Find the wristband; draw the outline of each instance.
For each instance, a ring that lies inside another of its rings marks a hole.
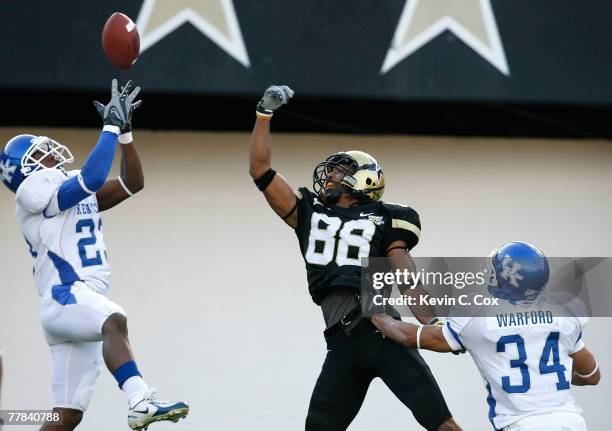
[[[261,101],[257,104],[256,111],[256,116],[260,119],[265,120],[269,120],[271,119],[273,115],[273,111],[265,108],[262,105],[262,101]]]
[[[272,118],[273,114],[269,114],[263,113],[259,111],[256,111],[256,117],[262,120],[269,120]]]
[[[128,144],[133,142],[133,137],[132,132],[128,132],[126,133],[120,134],[118,137],[118,142],[121,144]]]
[[[110,132],[115,134],[118,135],[120,134],[120,129],[118,126],[112,125],[104,125],[103,130],[105,132]]]
[[[588,378],[594,375],[598,370],[599,366],[596,360],[596,364],[595,367],[589,374],[583,375],[576,372],[576,375],[581,378]]]
[[[416,345],[417,349],[421,349],[420,339],[421,333],[423,329],[423,325],[419,325],[416,335]]]

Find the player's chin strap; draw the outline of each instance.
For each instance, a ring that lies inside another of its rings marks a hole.
[[[592,376],[598,371],[599,367],[597,360],[596,362],[595,360],[596,364],[593,370],[589,373],[585,375],[583,375],[577,372],[576,373],[577,376],[584,379],[588,378]]]
[[[342,195],[345,191],[342,187],[339,186],[324,190],[324,197],[325,203],[332,205],[333,205],[339,201]]]

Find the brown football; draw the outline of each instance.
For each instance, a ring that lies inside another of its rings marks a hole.
[[[116,67],[123,70],[129,69],[134,64],[138,57],[140,49],[140,39],[138,31],[134,22],[127,16],[119,12],[115,12],[109,17],[104,26],[102,33],[102,44],[103,50],[108,60]]]

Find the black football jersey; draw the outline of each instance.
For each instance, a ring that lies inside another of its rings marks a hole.
[[[306,188],[300,188],[296,194],[298,201],[298,224],[295,230],[306,265],[310,293],[315,303],[320,304],[321,300],[330,289],[341,286],[360,289],[361,257],[385,257],[389,245],[397,240],[405,240],[409,250],[418,243],[421,229],[418,213],[409,207],[381,202],[371,202],[348,208],[325,205],[316,195]]]

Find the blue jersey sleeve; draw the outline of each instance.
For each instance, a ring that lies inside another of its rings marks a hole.
[[[64,182],[58,191],[57,196],[57,208],[61,211],[71,208],[81,201],[99,190],[105,182],[111,168],[116,148],[118,132],[113,128],[106,126],[93,150],[91,152],[81,170],[77,175]]]

